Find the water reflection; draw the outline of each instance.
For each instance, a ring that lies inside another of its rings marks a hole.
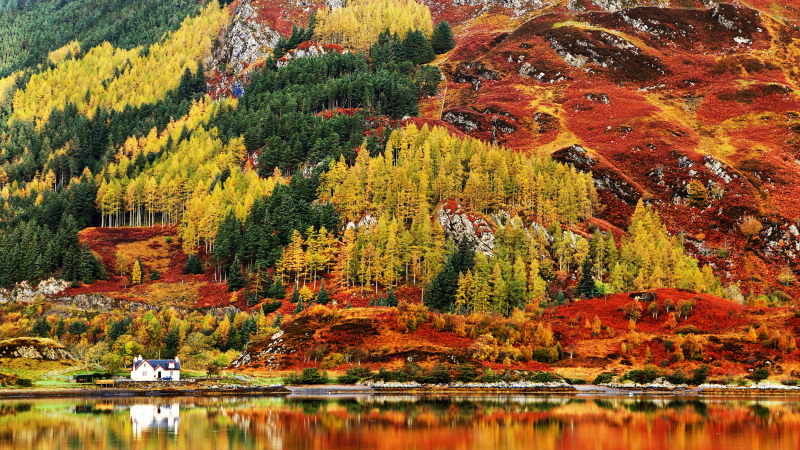
[[[745,399],[653,398],[595,398],[508,396],[465,397],[363,396],[359,397],[221,398],[133,399],[0,401],[0,450],[27,448],[49,449],[72,448],[111,449],[284,449],[449,449],[630,449],[800,449],[800,402],[796,399]]]
[[[168,432],[177,435],[180,418],[180,406],[176,403],[168,406],[164,406],[153,404],[130,405],[130,418],[132,426],[133,436],[140,439],[142,432],[154,428],[158,428],[163,429]]]

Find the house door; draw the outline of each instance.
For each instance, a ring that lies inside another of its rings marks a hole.
[[[157,374],[157,378],[159,379],[163,378],[161,376],[161,371],[158,371]]]

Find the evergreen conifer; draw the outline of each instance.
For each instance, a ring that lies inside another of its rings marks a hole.
[[[327,305],[330,301],[330,297],[326,289],[325,285],[325,281],[323,280],[319,291],[317,294],[316,298],[316,302],[321,305]]]
[[[577,287],[577,294],[585,296],[587,298],[592,298],[598,295],[594,279],[591,272],[592,266],[590,257],[587,255],[582,265],[582,274]]]
[[[442,54],[447,52],[455,47],[455,41],[451,27],[445,21],[441,21],[439,25],[434,29],[431,42],[431,47],[436,54]]]
[[[398,305],[398,300],[396,296],[395,295],[394,290],[390,288],[387,292],[386,305],[386,306],[393,307],[397,307]]]
[[[202,268],[202,264],[199,258],[195,255],[191,254],[188,259],[185,267],[183,271],[186,274],[204,274],[204,269]]]
[[[244,287],[245,281],[242,273],[241,266],[238,253],[234,259],[230,266],[229,271],[227,283],[229,292],[234,292],[238,291]]]
[[[295,286],[290,299],[291,302],[296,304],[302,301],[297,286]]]

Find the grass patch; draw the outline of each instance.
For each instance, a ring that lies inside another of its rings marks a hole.
[[[5,373],[11,373],[21,378],[31,379],[37,381],[52,372],[59,372],[57,378],[66,377],[73,373],[79,372],[85,369],[82,363],[63,360],[54,361],[46,360],[34,360],[23,358],[0,358],[0,365]],[[65,370],[65,373],[59,373]],[[73,370],[66,370],[71,368]]]

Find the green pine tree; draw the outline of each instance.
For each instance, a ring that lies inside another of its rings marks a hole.
[[[439,25],[434,30],[431,44],[433,51],[437,54],[442,54],[449,51],[455,47],[455,41],[451,27],[445,21],[441,21]]]
[[[317,293],[316,302],[321,305],[327,305],[330,301],[331,300],[325,286],[325,281],[323,280],[321,284],[321,286],[319,292]]]
[[[194,255],[190,255],[186,265],[183,271],[185,275],[186,274],[203,274],[204,272],[201,261],[198,257]]]
[[[398,305],[398,300],[396,296],[395,295],[394,290],[390,288],[387,292],[386,305],[386,306],[393,307],[397,307]]]
[[[243,288],[245,284],[245,281],[241,270],[241,266],[238,254],[237,254],[234,259],[230,266],[229,270],[228,279],[228,292],[235,292]]]
[[[592,268],[591,258],[587,255],[582,265],[582,274],[577,287],[577,294],[582,295],[587,298],[592,298],[598,295],[594,279],[591,272]]]
[[[63,317],[59,317],[59,319],[57,323],[55,333],[55,337],[60,339],[64,334],[65,332],[65,322]]]
[[[285,289],[283,285],[281,277],[275,277],[273,285],[270,289],[268,294],[270,298],[279,299],[285,299]]]
[[[295,286],[292,294],[290,300],[293,303],[298,303],[302,302],[297,286]]]

